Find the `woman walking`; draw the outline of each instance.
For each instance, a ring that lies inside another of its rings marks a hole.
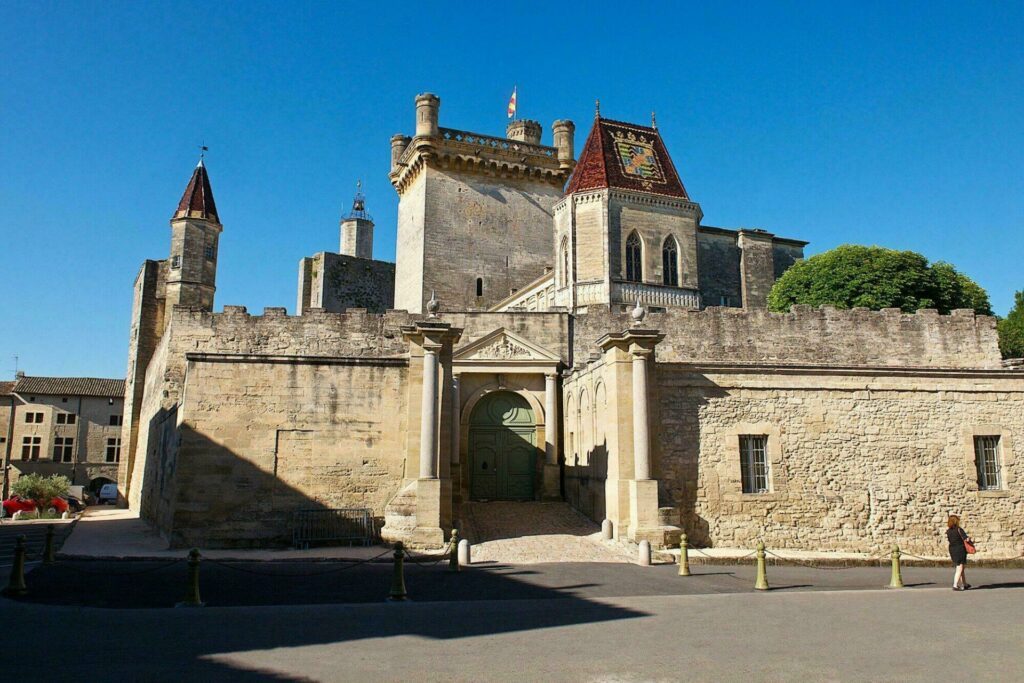
[[[968,555],[967,544],[971,544],[973,550],[973,543],[960,525],[960,518],[956,515],[950,515],[947,524],[947,535],[950,556],[955,568],[953,583],[953,590],[962,591],[971,588],[970,584],[966,583],[965,569]]]

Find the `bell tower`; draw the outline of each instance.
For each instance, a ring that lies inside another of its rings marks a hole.
[[[169,309],[175,305],[198,307],[208,311],[213,309],[219,236],[222,230],[204,160],[200,158],[170,223],[172,233],[170,254],[167,264],[166,291],[166,305]]]

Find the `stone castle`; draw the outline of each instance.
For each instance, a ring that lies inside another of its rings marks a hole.
[[[693,543],[745,547],[760,539],[775,547],[867,551],[898,545],[913,552],[936,551],[946,514],[959,512],[988,553],[1017,553],[1022,537],[1024,462],[1015,460],[1014,444],[1024,443],[1024,374],[1001,367],[994,319],[963,310],[951,313],[796,308],[784,315],[765,310],[773,281],[803,254],[804,242],[757,230],[705,227],[700,206],[689,195],[657,128],[596,117],[577,160],[572,121],[555,121],[552,146],[544,146],[538,122],[513,121],[504,139],[440,126],[438,96],[417,96],[415,134],[391,138],[390,178],[399,196],[396,264],[372,259],[373,223],[361,193],[341,224],[340,253],[321,252],[299,263],[296,316],[274,307],[255,317],[238,305],[213,313],[220,222],[207,170],[200,161],[172,218],[169,258],[144,262],[135,283],[119,483],[128,504],[154,523],[173,545],[257,546],[287,543],[293,511],[366,507],[379,522],[381,537],[421,547],[440,547],[467,501],[562,500],[596,521],[610,520],[615,536],[672,546],[684,529]]]

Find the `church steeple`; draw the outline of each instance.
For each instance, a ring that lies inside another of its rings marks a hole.
[[[170,222],[172,234],[170,254],[167,265],[166,299],[168,306],[179,305],[197,307],[208,311],[213,309],[219,237],[222,229],[215,203],[209,178],[203,159],[201,157],[194,170]]]

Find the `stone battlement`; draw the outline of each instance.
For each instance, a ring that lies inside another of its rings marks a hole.
[[[999,369],[1001,365],[994,317],[976,315],[971,310],[958,310],[947,316],[930,309],[907,314],[895,308],[876,311],[859,308],[843,310],[828,306],[816,308],[795,305],[790,313],[773,313],[766,310],[712,307],[700,311],[674,310],[648,314],[643,326],[660,330],[667,336],[658,347],[658,360],[664,362],[759,364],[792,364],[879,367]],[[574,355],[578,362],[584,360],[596,349],[595,342],[610,329],[624,329],[631,323],[628,313],[611,312],[608,307],[590,306],[587,313],[576,317]]]

